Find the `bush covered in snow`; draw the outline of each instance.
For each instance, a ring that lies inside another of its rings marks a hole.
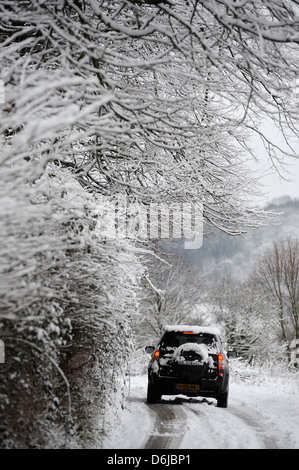
[[[1,277],[1,333],[6,349],[6,363],[0,367],[1,381],[1,445],[5,447],[42,447],[69,444],[73,432],[88,442],[90,429],[99,429],[106,405],[112,400],[115,389],[121,387],[120,372],[126,370],[125,366],[132,344],[128,322],[138,309],[135,299],[139,265],[127,244],[99,238],[99,220],[94,216],[97,203],[76,181],[69,171],[51,167],[37,180],[30,184],[25,181],[26,168],[31,164],[27,163],[13,169],[2,166],[2,181],[0,198],[1,224],[0,234],[2,250]]]

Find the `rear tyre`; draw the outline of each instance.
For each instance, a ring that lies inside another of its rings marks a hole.
[[[161,394],[160,394],[157,386],[151,383],[148,383],[147,394],[147,403],[151,404],[159,402],[161,399]]]
[[[226,393],[220,394],[218,395],[217,400],[217,407],[226,408],[227,408],[228,404],[228,392],[224,392]]]

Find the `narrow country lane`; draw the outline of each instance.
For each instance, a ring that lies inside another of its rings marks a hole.
[[[216,408],[216,401],[212,399],[177,397],[163,397],[162,403],[151,405],[146,404],[146,376],[133,379],[126,411],[121,416],[121,421],[106,444],[106,448],[139,449],[299,449],[299,399],[297,389],[288,388],[274,384],[253,385],[246,382],[240,383],[231,383],[228,409]]]

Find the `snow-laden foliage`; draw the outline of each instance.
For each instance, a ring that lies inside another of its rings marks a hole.
[[[280,325],[282,339],[289,343],[293,340],[299,338],[299,238],[289,236],[285,238],[281,238],[268,246],[264,251],[259,261],[253,270],[251,278],[255,285],[268,300],[275,303]]]
[[[224,332],[224,336],[227,350],[234,350],[244,359],[251,363],[262,364],[274,360],[278,361],[286,359],[286,344],[281,341],[280,327],[275,304],[270,302],[268,298],[254,285],[247,280],[242,282],[227,279],[223,279],[210,287],[210,299],[213,313],[222,327]]]
[[[135,299],[138,279],[138,263],[126,244],[99,238],[101,221],[94,215],[100,201],[95,201],[76,181],[69,171],[51,165],[39,179],[30,184],[26,181],[27,163],[12,167],[2,162],[0,206],[2,223],[0,232],[2,261],[1,266],[1,333],[6,349],[6,363],[1,366],[1,445],[11,447],[50,446],[69,444],[71,433],[77,430],[79,436],[88,443],[90,429],[95,429],[94,420],[99,428],[105,409],[117,388],[122,387],[121,370],[125,381],[126,361],[132,345],[128,322],[138,309]]]
[[[248,132],[259,133],[274,159],[276,149],[259,130],[258,116],[275,118],[282,132],[286,126],[296,134],[293,124],[297,109],[291,98],[291,87],[297,72],[296,51],[296,26],[292,2],[282,7],[274,7],[272,2],[266,2],[262,8],[254,1],[239,4],[235,2],[139,2],[120,0],[114,2],[98,1],[25,1],[1,4],[2,76],[5,85],[7,105],[3,130],[9,135],[15,132],[12,154],[15,146],[22,147],[24,158],[30,156],[29,147],[39,142],[38,154],[43,156],[43,166],[48,160],[59,159],[62,165],[73,168],[82,184],[103,194],[127,193],[133,201],[143,204],[174,201],[191,202],[198,200],[205,203],[204,217],[213,225],[236,235],[248,225],[259,225],[265,217],[264,213],[251,207],[248,196],[257,191],[256,176],[249,174],[245,151],[249,156]],[[288,34],[291,27],[295,34]]]
[[[196,269],[189,269],[180,258],[175,259],[174,255],[168,253],[167,257],[165,253],[163,260],[153,257],[147,262],[146,268],[146,275],[143,277],[139,299],[143,314],[138,321],[138,326],[137,337],[139,345],[143,347],[155,341],[163,332],[165,325],[170,324],[190,324],[196,306],[203,301],[203,289],[204,281],[199,275]],[[198,317],[196,322],[202,324]]]

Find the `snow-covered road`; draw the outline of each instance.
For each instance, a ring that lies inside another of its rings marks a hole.
[[[227,409],[217,408],[214,399],[188,399],[183,397],[164,397],[162,403],[147,406],[146,399],[147,378],[143,376],[132,377],[129,397],[125,409],[120,413],[120,418],[105,443],[105,448],[110,449],[299,449],[299,394],[298,379],[294,379],[289,382],[282,379],[277,379],[272,382],[263,380],[259,383],[251,383],[247,381],[231,381],[230,388],[229,404]]]

